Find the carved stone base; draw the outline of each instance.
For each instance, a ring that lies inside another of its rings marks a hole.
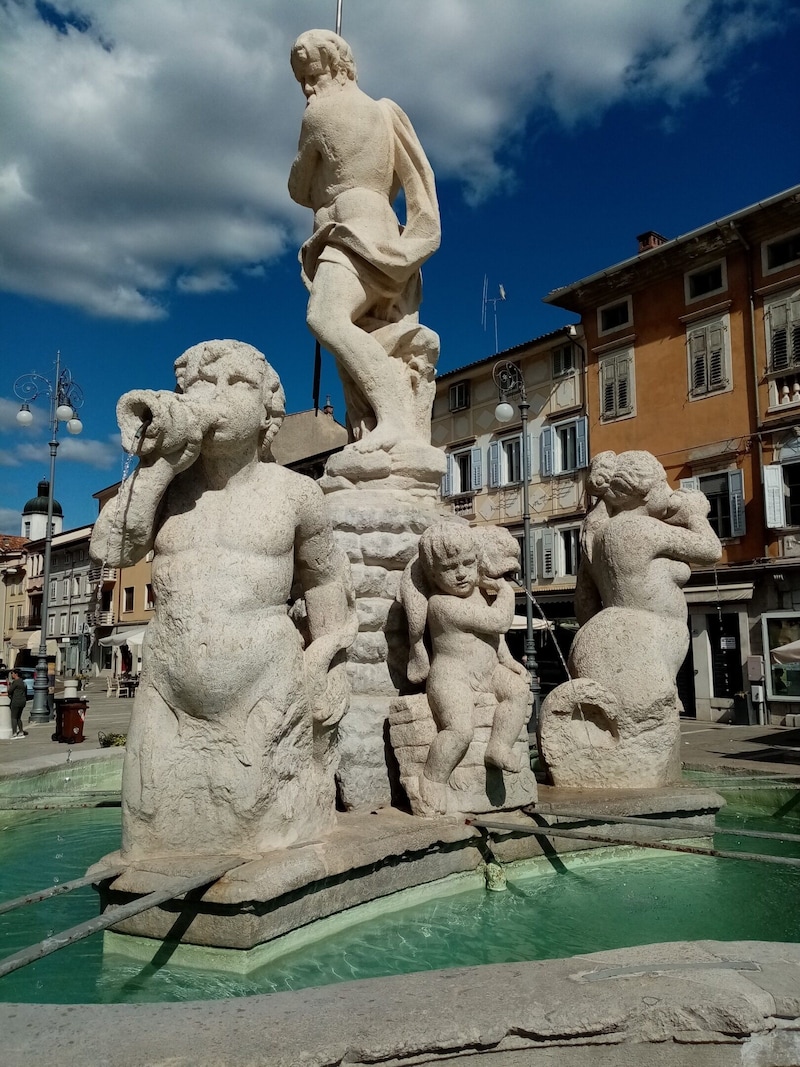
[[[563,684],[549,694],[542,706],[539,734],[539,747],[553,785],[566,788],[618,790],[656,788],[678,782],[681,778],[679,704],[676,695],[666,696],[635,712],[623,707],[615,695],[589,679],[578,679]]]
[[[527,730],[522,729],[513,751],[519,756],[521,772],[511,773],[486,764],[485,755],[497,702],[493,695],[478,694],[473,715],[473,740],[460,764],[454,770],[447,785],[439,787],[447,814],[485,812],[518,808],[535,803],[537,799],[537,784],[530,766]],[[389,717],[390,739],[400,770],[400,779],[415,815],[431,816],[437,814],[431,793],[434,784],[421,780],[430,745],[438,732],[425,694],[415,694],[397,699],[391,706]]]
[[[424,503],[431,507],[435,505],[437,494],[446,466],[446,458],[441,449],[413,441],[402,441],[389,452],[378,450],[370,452],[364,450],[369,442],[368,436],[364,442],[349,445],[328,459],[325,473],[319,483],[326,494],[350,491],[387,493],[413,504]]]
[[[408,490],[370,489],[365,482],[359,488],[333,490],[329,483],[325,488],[336,541],[348,556],[352,568],[360,633],[347,653],[347,671],[352,693],[349,710],[340,724],[339,739],[340,764],[337,779],[340,801],[347,810],[391,804],[402,797],[398,775],[389,744],[387,722],[392,701],[412,688],[407,681],[408,643],[405,614],[395,599],[404,567],[416,554],[420,533],[442,518],[431,502]],[[369,456],[377,463],[392,458],[382,452]],[[330,460],[342,460],[343,452]]]

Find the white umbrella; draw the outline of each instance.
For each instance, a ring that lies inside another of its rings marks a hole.
[[[793,642],[780,646],[771,650],[770,654],[772,659],[778,663],[791,663],[800,662],[800,639]]]

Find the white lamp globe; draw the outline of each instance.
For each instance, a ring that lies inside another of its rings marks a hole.
[[[72,407],[66,404],[60,404],[56,410],[56,417],[61,422],[66,422],[73,418],[74,414]]]
[[[23,404],[16,416],[16,421],[21,425],[25,426],[30,425],[33,421],[33,415],[29,408],[28,404]]]
[[[74,416],[67,421],[66,426],[69,433],[73,435],[77,435],[81,433],[83,428],[83,425],[81,421],[77,416]]]
[[[502,401],[496,406],[494,414],[497,421],[503,423],[509,422],[513,419],[515,412],[513,406],[506,401]]]

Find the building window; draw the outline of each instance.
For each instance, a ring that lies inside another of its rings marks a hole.
[[[57,599],[57,580],[53,579],[50,583],[50,600],[53,601]]]
[[[488,464],[489,472],[488,483],[491,488],[520,484],[522,480],[522,434],[516,434],[491,443],[488,450]],[[528,468],[526,475],[529,482],[532,474],[532,440],[529,434],[527,441],[528,449]]]
[[[577,575],[580,558],[580,526],[553,528],[544,527],[534,533],[536,572],[543,579],[573,577]]]
[[[687,304],[694,302],[703,298],[721,293],[727,290],[727,281],[726,260],[721,260],[715,263],[709,264],[686,273],[684,277],[685,300]]]
[[[772,273],[800,263],[800,230],[770,242],[766,242],[762,247],[762,267],[765,274]]]
[[[766,675],[768,698],[778,700],[797,700],[800,696],[800,660],[796,659],[800,645],[800,615],[789,611],[783,612],[766,613],[762,614],[763,644],[765,658],[768,662]]]
[[[746,533],[744,498],[743,471],[733,470],[684,479],[680,481],[681,488],[702,491],[708,498],[710,505],[708,520],[717,536],[721,539],[740,537]]]
[[[31,521],[24,521],[24,529],[23,533],[24,537],[30,539],[31,529]]]
[[[720,318],[693,325],[687,328],[686,336],[690,398],[696,398],[714,392],[731,388],[730,364],[728,350],[728,317]]]
[[[145,587],[145,610],[153,610],[155,607],[155,601],[153,591],[152,583],[147,583]]]
[[[123,611],[128,612],[132,612],[134,609],[134,587],[124,587],[124,602]]]
[[[633,350],[626,350],[608,354],[599,361],[600,391],[600,413],[602,419],[613,419],[633,414],[635,396],[633,370]]]
[[[70,595],[70,583],[68,578],[64,578],[62,581],[62,600],[68,600]]]
[[[793,433],[786,436],[774,457],[776,462],[762,467],[762,480],[764,491],[765,521],[768,528],[777,529],[800,526],[800,434]]]
[[[791,294],[785,294],[766,305],[764,317],[768,358],[768,372],[778,372],[800,366],[800,290]]]
[[[483,485],[481,448],[475,447],[453,451],[447,454],[447,469],[442,481],[442,494],[444,498],[477,492]]]
[[[62,637],[67,634],[68,621],[68,617],[67,613],[61,613],[59,621],[59,633]]]
[[[470,384],[469,380],[463,380],[452,384],[449,388],[449,410],[452,412],[467,409],[470,405]]]
[[[604,306],[598,309],[598,332],[601,336],[618,330],[631,325],[633,321],[631,296],[627,296],[622,300]]]
[[[81,575],[74,575],[72,580],[73,586],[73,596],[76,597],[80,596],[81,592]]]
[[[78,634],[78,613],[71,613],[70,620],[70,634],[74,635]]]
[[[555,378],[564,376],[573,373],[575,369],[575,349],[573,343],[569,343],[560,346],[552,351],[552,377]]]
[[[55,634],[55,614],[50,614],[52,615],[48,615],[47,634],[49,637],[53,637]]]
[[[588,464],[587,425],[587,417],[582,417],[543,427],[540,439],[540,467],[542,476],[551,476],[566,473],[585,468]]]

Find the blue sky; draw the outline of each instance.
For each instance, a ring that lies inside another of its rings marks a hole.
[[[258,346],[282,376],[290,412],[310,407],[313,342],[304,324],[306,295],[299,278],[296,250],[310,229],[310,214],[291,203],[285,188],[305,102],[287,61],[292,40],[309,27],[333,27],[336,0],[61,0],[0,3],[0,369],[0,532],[19,533],[19,511],[49,467],[44,418],[26,432],[15,424],[14,378],[30,370],[50,374],[57,349],[86,394],[81,438],[62,437],[55,484],[68,529],[94,519],[93,492],[119,479],[122,467],[114,410],[118,395],[130,388],[172,388],[172,361],[200,340],[231,336]],[[546,292],[635,254],[635,235],[649,228],[674,237],[800,183],[800,129],[797,85],[798,11],[782,0],[406,0],[345,0],[343,33],[355,51],[361,87],[374,96],[391,96],[409,113],[437,173],[444,242],[424,270],[423,321],[441,334],[440,372],[493,353],[492,307],[486,332],[480,323],[484,274],[493,297],[502,283],[508,298],[497,306],[499,348],[508,348],[568,322],[572,317],[540,303]],[[322,387],[342,419],[344,411],[332,358],[324,356]]]

